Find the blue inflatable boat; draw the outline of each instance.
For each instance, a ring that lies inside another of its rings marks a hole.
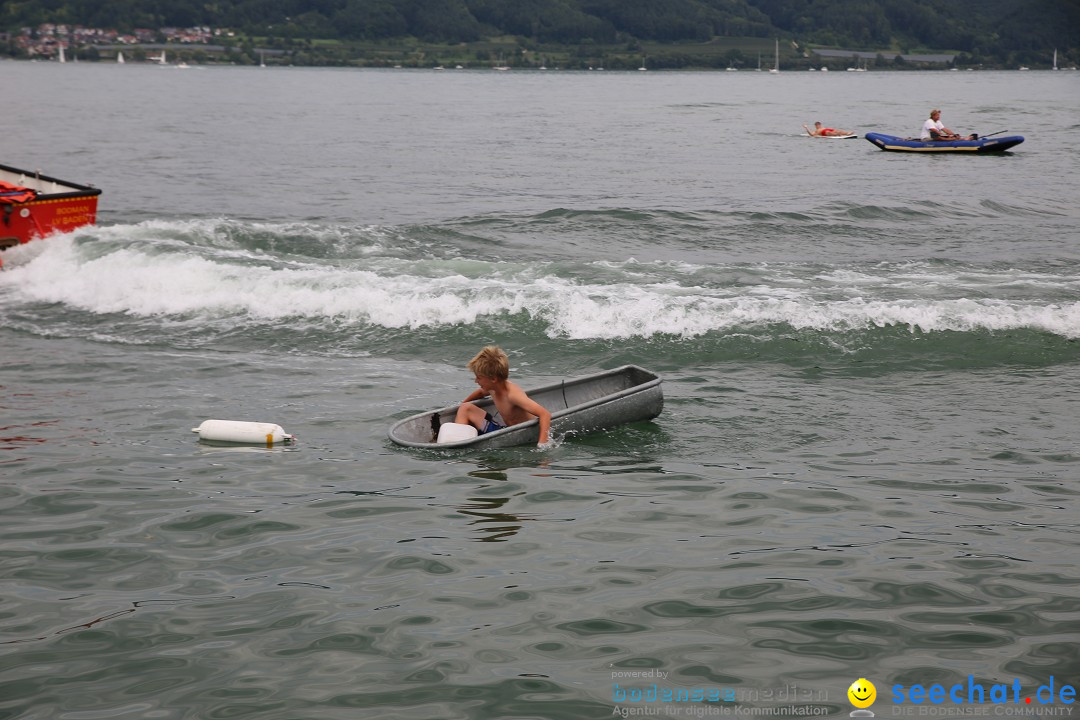
[[[918,139],[904,138],[878,133],[865,133],[865,139],[885,151],[921,153],[994,153],[1007,151],[1024,141],[1024,136],[985,137],[974,140],[934,141],[925,141]]]

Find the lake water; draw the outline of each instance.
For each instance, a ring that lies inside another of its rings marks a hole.
[[[984,710],[1044,716],[1072,707],[1038,689],[1080,684],[1080,446],[1080,195],[1080,73],[593,73],[156,67],[2,62],[0,80],[8,124],[1,163],[103,188],[98,226],[6,251],[0,281],[0,718],[87,720],[91,718],[602,718],[646,713],[685,717],[849,714],[848,686],[861,677],[877,685],[876,716],[983,710],[971,704],[897,705],[894,686],[976,684],[1009,686],[1009,704]],[[663,375],[666,409],[653,421],[556,441],[554,448],[432,453],[393,447],[385,432],[397,418],[459,401],[475,387],[464,364],[488,342],[508,350],[513,378],[527,387],[633,362]],[[913,156],[881,152],[865,141],[799,138],[802,123],[914,135],[933,106],[954,131],[1024,135],[1028,140],[1004,156]],[[190,430],[207,417],[277,422],[300,439],[289,448],[223,448],[200,444]]]

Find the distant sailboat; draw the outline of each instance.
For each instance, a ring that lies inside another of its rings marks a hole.
[[[166,52],[163,48],[158,60],[158,64],[163,66],[168,64],[166,57]]]
[[[758,57],[758,61],[756,70],[757,72],[761,72],[762,71],[761,62],[761,54],[759,50]]]
[[[778,43],[778,39],[776,39],[775,44],[775,50],[774,67],[768,71],[771,73],[779,73],[779,58]]]
[[[117,57],[116,60],[117,64],[125,64],[125,60],[122,51],[118,51]]]
[[[1053,63],[1052,70],[1056,71],[1059,70],[1057,62],[1057,49],[1055,48],[1053,56]]]
[[[65,51],[63,45],[58,45],[58,63],[66,63]]]

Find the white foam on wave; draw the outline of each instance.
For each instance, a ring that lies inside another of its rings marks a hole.
[[[924,264],[903,263],[899,264],[884,264],[867,269],[830,269],[816,275],[814,279],[819,284],[829,284],[839,288],[876,288],[887,287],[895,289],[920,288],[930,286],[946,287],[954,292],[967,292],[987,289],[999,291],[1006,288],[1020,290],[1062,290],[1071,294],[1080,289],[1080,277],[1015,268],[1003,268],[937,267]]]
[[[660,295],[647,289],[638,288],[612,292],[602,297],[573,292],[551,319],[553,333],[579,339],[663,335],[696,336],[711,332],[734,332],[771,326],[786,325],[798,330],[841,332],[877,327],[901,327],[913,332],[964,331],[1034,329],[1072,338],[1080,337],[1080,303],[1065,305],[1018,305],[988,300],[926,300],[886,301],[861,300],[823,301],[742,296],[735,298]]]
[[[436,277],[403,274],[395,269],[401,262],[394,259],[381,268],[367,269],[320,265],[282,267],[256,263],[222,262],[191,253],[148,253],[130,246],[96,257],[80,248],[70,236],[57,236],[37,245],[38,253],[32,261],[19,264],[4,278],[16,294],[27,302],[56,303],[95,313],[120,313],[138,316],[179,316],[209,318],[245,317],[251,320],[267,322],[296,317],[323,317],[346,321],[367,322],[393,328],[470,323],[485,314],[515,313],[525,308],[525,295],[514,281],[491,278],[481,282],[459,274]],[[232,261],[237,252],[222,254]]]
[[[13,302],[58,303],[92,313],[164,318],[172,322],[231,326],[237,322],[273,324],[293,319],[409,329],[473,324],[481,319],[526,314],[545,323],[550,337],[581,339],[616,339],[658,336],[694,337],[713,332],[740,332],[779,325],[809,331],[839,332],[880,327],[897,327],[923,332],[1033,329],[1071,338],[1080,337],[1080,303],[1057,303],[1026,299],[949,298],[948,292],[918,293],[908,277],[894,284],[859,283],[862,295],[840,294],[811,282],[794,282],[791,267],[773,277],[759,268],[753,285],[689,285],[703,279],[686,277],[684,268],[671,273],[658,266],[654,277],[665,281],[644,282],[639,268],[621,277],[608,266],[600,281],[585,281],[557,275],[552,264],[445,260],[404,261],[400,258],[374,257],[333,263],[269,260],[263,255],[232,252],[207,256],[206,251],[131,244],[103,251],[93,243],[78,244],[72,236],[59,236],[17,251],[0,281]]]

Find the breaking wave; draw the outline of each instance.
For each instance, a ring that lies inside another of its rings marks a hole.
[[[406,227],[402,228],[253,224],[221,219],[97,227],[16,248],[6,253],[7,269],[0,277],[0,290],[13,324],[31,332],[69,333],[88,326],[118,342],[168,342],[189,336],[204,342],[245,332],[299,334],[316,350],[341,346],[343,335],[377,342],[380,334],[420,332],[428,339],[466,327],[531,330],[552,340],[681,342],[709,338],[714,344],[749,338],[757,345],[788,338],[846,347],[954,334],[1034,333],[1067,342],[1080,337],[1080,275],[1069,264],[1018,267],[997,263],[977,265],[941,260],[828,264],[806,262],[705,264],[680,260],[580,260],[535,258],[497,248],[476,252],[482,239],[458,228]]]

